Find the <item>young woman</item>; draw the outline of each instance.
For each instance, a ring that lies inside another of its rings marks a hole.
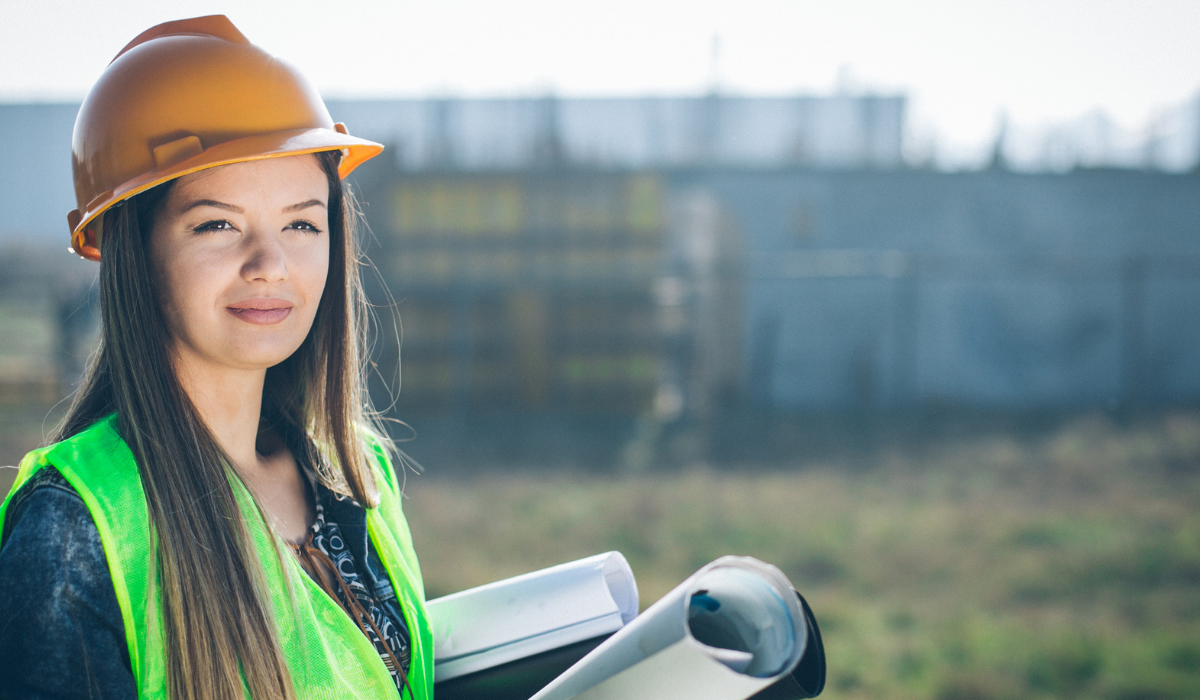
[[[100,262],[102,343],[52,444],[27,455],[0,517],[0,697],[36,698],[427,698],[432,696],[432,643],[419,571],[401,508],[391,444],[375,427],[363,387],[363,303],[350,207],[340,179],[383,148],[334,125],[318,95],[296,71],[248,42],[223,16],[159,24],[136,38],[110,64],[81,107],[72,141],[78,209],[69,214],[74,252]]]

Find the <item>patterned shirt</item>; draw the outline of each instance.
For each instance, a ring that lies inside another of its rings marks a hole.
[[[390,588],[386,591],[393,606],[392,615],[385,608],[385,603],[376,597],[358,574],[356,564],[338,523],[328,520],[321,502],[317,498],[315,523],[309,529],[305,542],[291,545],[298,558],[312,568],[310,575],[346,612],[371,642],[380,655],[399,690],[403,691],[410,660],[409,634]],[[331,586],[320,570],[329,571],[336,575],[336,585]],[[330,492],[339,501],[348,501],[348,497]]]

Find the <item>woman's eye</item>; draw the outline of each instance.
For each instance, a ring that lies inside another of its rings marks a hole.
[[[234,226],[227,220],[211,220],[203,223],[193,228],[193,232],[199,233],[213,231],[231,230]]]
[[[314,233],[320,233],[321,231],[314,223],[304,220],[297,220],[289,224],[286,228],[294,229]]]

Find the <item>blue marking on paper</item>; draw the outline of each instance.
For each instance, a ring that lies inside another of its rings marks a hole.
[[[700,591],[692,595],[689,605],[693,607],[702,607],[709,612],[716,612],[721,606],[720,602],[716,599],[708,595],[706,591]]]

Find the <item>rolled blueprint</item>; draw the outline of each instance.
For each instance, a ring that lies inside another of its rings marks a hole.
[[[632,571],[622,554],[613,551],[478,587],[429,601],[427,607],[434,635],[435,680],[441,682],[609,634],[619,629],[635,617],[638,610],[638,594]]]
[[[656,700],[744,700],[791,673],[803,656],[808,639],[806,619],[790,582],[777,568],[753,558],[732,556],[719,558],[694,574],[540,691],[530,700],[627,700],[631,698],[652,698]]]

